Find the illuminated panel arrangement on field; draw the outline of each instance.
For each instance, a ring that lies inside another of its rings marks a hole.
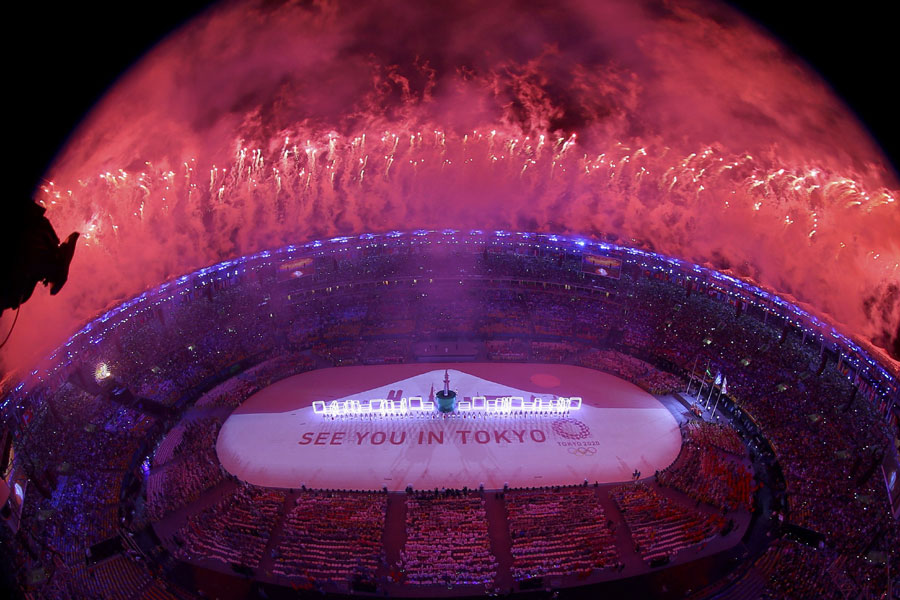
[[[508,397],[495,397],[476,396],[471,398],[460,399],[455,412],[476,415],[505,416],[545,415],[567,415],[570,411],[582,409],[582,397],[528,398],[512,396]],[[312,404],[314,413],[328,417],[361,417],[365,418],[406,416],[417,417],[434,415],[437,407],[433,400],[415,396],[398,400],[388,399],[316,401]]]

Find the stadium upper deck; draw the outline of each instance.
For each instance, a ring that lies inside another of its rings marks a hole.
[[[171,302],[183,302],[248,278],[271,281],[275,304],[290,304],[310,291],[344,285],[358,288],[429,279],[481,278],[525,280],[614,297],[623,290],[619,280],[623,272],[646,274],[734,305],[739,314],[747,309],[771,326],[799,330],[804,343],[817,343],[821,354],[839,363],[861,390],[874,402],[885,421],[900,421],[898,368],[887,359],[877,361],[872,352],[824,320],[788,300],[728,274],[650,251],[572,236],[539,233],[445,229],[345,236],[268,250],[222,262],[179,277],[120,304],[85,325],[39,367],[19,378],[7,378],[1,409],[5,420],[26,409],[27,389],[46,381],[59,380],[83,356],[87,355],[121,325],[149,310],[163,310]]]

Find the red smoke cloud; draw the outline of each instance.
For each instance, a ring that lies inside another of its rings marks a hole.
[[[38,337],[56,344],[101,309],[173,276],[228,257],[317,236],[412,227],[503,228],[605,234],[739,274],[809,304],[856,334],[886,348],[895,341],[900,320],[900,219],[898,183],[871,140],[826,86],[783,48],[726,7],[704,3],[609,0],[602,2],[315,2],[302,7],[261,2],[229,2],[206,13],[160,44],[106,95],[60,155],[38,197],[58,231],[84,232],[66,289],[54,300],[41,293],[26,307],[3,358],[8,367],[23,366],[48,348]]]

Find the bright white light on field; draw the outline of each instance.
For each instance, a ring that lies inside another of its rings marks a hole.
[[[95,372],[95,378],[98,382],[106,379],[112,375],[107,364],[105,363],[101,363],[96,366]]]

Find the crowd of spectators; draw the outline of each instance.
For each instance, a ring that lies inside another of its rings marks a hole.
[[[194,456],[213,449],[223,422],[221,417],[214,416],[188,421],[178,443],[173,450],[173,458],[188,457]]]
[[[384,561],[382,539],[384,531],[387,495],[382,493],[316,492],[303,490],[285,516],[280,541],[274,552],[274,572],[293,581],[310,581],[318,584],[340,582],[345,584],[352,581],[374,583],[378,566]]]
[[[155,419],[119,405],[102,394],[89,392],[75,382],[63,381],[54,387],[35,390],[31,398],[35,401],[25,434],[17,439],[15,450],[16,470],[27,475],[28,481],[22,483],[25,495],[16,543],[4,538],[2,542],[10,550],[8,566],[25,588],[35,590],[35,598],[68,598],[115,597],[97,595],[93,582],[104,577],[104,572],[88,572],[85,567],[85,552],[90,546],[116,536],[121,529],[122,485],[131,463]]]
[[[526,303],[535,335],[542,336],[558,337],[566,339],[572,338],[576,332],[575,327],[578,302],[565,295],[530,293],[526,297]]]
[[[820,551],[800,543],[785,539],[780,539],[771,544],[763,555],[753,564],[766,583],[761,597],[766,600],[805,600],[811,598],[826,600],[844,600],[845,594],[826,573],[827,566],[835,557],[834,553]]]
[[[138,598],[145,600],[181,600],[181,596],[171,593],[165,583],[154,578],[139,558],[122,554],[88,567],[83,560],[60,566],[41,586],[40,595],[25,594],[27,600],[47,598],[58,600],[131,600]]]
[[[610,373],[633,383],[655,395],[665,395],[683,386],[679,377],[663,371],[640,359],[615,350],[590,349],[579,354],[577,361],[579,365]]]
[[[442,585],[479,584],[489,586],[496,576],[497,562],[490,548],[484,500],[480,494],[455,492],[428,492],[407,496],[406,541],[402,551],[401,568],[406,582],[415,585]]]
[[[618,566],[619,561],[610,521],[605,514],[594,489],[578,489],[511,492],[505,494],[505,501],[513,562],[511,570],[514,579],[520,580],[543,576],[587,574],[594,570]]]
[[[754,481],[752,471],[745,459],[729,456],[712,443],[712,438],[706,434],[707,428],[688,426],[683,428],[684,438],[680,454],[674,463],[657,474],[658,483],[680,490],[696,500],[716,507],[723,511],[748,510],[753,509],[753,498],[758,484]]]
[[[172,463],[150,474],[147,489],[146,511],[151,520],[161,519],[167,514],[199,498],[201,494],[225,480],[226,474],[218,461],[214,451],[203,451]]]
[[[281,379],[311,370],[315,365],[315,360],[308,355],[290,352],[277,353],[274,357],[265,360],[226,380],[203,394],[193,405],[198,408],[214,408],[218,407],[235,408],[254,393]]]
[[[256,570],[262,557],[277,516],[283,507],[285,496],[283,492],[243,485],[217,503],[191,516],[185,526],[175,534],[175,542],[178,547],[176,554],[185,559],[214,559],[227,565],[234,564]]]
[[[745,444],[740,435],[731,425],[715,423],[699,420],[691,420],[685,427],[685,438],[702,447],[714,447],[736,456],[742,457],[746,455],[747,451]]]
[[[533,341],[531,344],[531,350],[530,359],[539,362],[561,363],[566,361],[573,355],[576,350],[576,346],[568,342],[546,341]]]
[[[368,365],[381,364],[398,364],[406,361],[410,348],[409,343],[403,340],[395,339],[388,339],[384,340],[369,340],[361,349],[361,362]]]
[[[622,514],[628,526],[635,550],[648,562],[671,559],[677,553],[687,548],[698,545],[723,531],[728,521],[720,515],[702,513],[675,503],[654,491],[650,486],[644,483],[630,483],[620,485],[612,489],[610,493]]]
[[[164,465],[170,461],[174,455],[176,446],[179,446],[187,428],[187,423],[180,422],[170,430],[159,444],[154,454],[153,461],[154,465],[158,467]]]
[[[490,360],[498,361],[524,362],[528,356],[528,345],[520,339],[512,339],[510,340],[491,340],[486,342],[487,355]]]
[[[891,435],[875,411],[873,404],[854,391],[854,381],[826,355],[820,342],[766,312],[761,306],[745,305],[739,316],[734,304],[724,301],[711,289],[687,294],[684,288],[667,280],[644,276],[626,280],[633,301],[624,321],[626,332],[638,326],[649,333],[646,340],[626,342],[623,351],[696,374],[695,386],[704,381],[704,397],[714,381],[703,376],[704,369],[722,373],[728,380],[728,398],[757,426],[773,449],[786,483],[790,522],[825,535],[829,545],[855,555],[882,532],[896,527],[884,502],[884,486],[878,466],[889,449]]]
[[[132,600],[139,589],[154,589],[153,580],[147,571],[128,557],[120,555],[89,568],[79,565],[80,574],[79,580],[85,585],[80,591],[85,597],[99,600]]]

